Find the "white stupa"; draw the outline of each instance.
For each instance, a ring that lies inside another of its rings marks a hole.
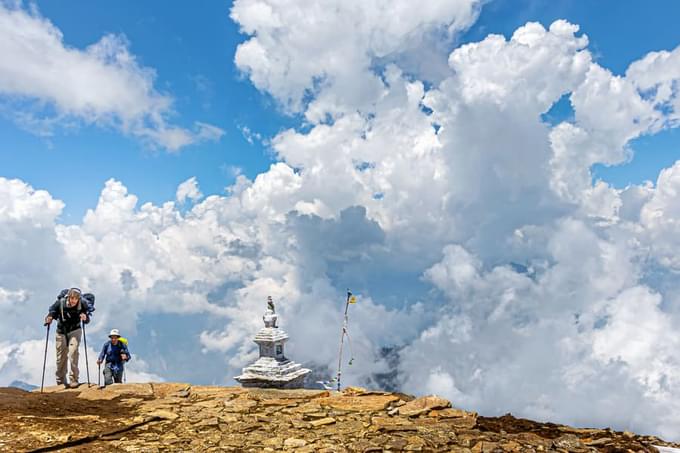
[[[268,297],[268,309],[263,317],[265,326],[256,335],[254,340],[259,346],[259,359],[252,364],[243,368],[241,375],[234,378],[245,387],[276,388],[302,388],[306,377],[311,371],[285,357],[284,350],[285,343],[288,339],[288,334],[277,327],[277,317],[272,299]]]

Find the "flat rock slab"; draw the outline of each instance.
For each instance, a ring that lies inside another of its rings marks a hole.
[[[273,389],[249,388],[246,391],[250,397],[261,400],[276,399],[302,399],[304,400],[329,396],[330,392],[326,390],[300,389]]]
[[[398,411],[399,415],[408,416],[417,416],[436,409],[443,409],[451,407],[451,403],[449,401],[434,395],[417,398],[399,407]]]
[[[477,414],[473,412],[470,412],[455,408],[446,408],[444,409],[435,409],[430,411],[428,415],[432,417],[445,418],[466,418],[464,417],[476,418]]]
[[[338,395],[316,399],[315,402],[322,406],[344,411],[353,412],[372,412],[385,410],[391,403],[398,401],[399,398],[390,394],[370,394],[358,396],[347,396],[340,394]]]
[[[397,417],[373,417],[371,420],[371,426],[373,430],[382,431],[394,432],[395,431],[417,431],[417,425],[410,421],[409,420]]]
[[[179,416],[179,415],[171,411],[167,410],[157,410],[147,413],[146,415],[150,417],[158,417],[162,419],[171,420],[175,420],[180,417]]]
[[[177,396],[183,392],[189,392],[191,388],[191,385],[187,383],[152,383],[152,389],[155,397],[160,398],[164,398],[170,396]]]
[[[247,412],[256,407],[258,402],[243,396],[232,399],[224,400],[224,412],[234,412],[236,413]]]
[[[190,397],[195,398],[199,398],[231,397],[237,396],[248,392],[248,389],[240,387],[230,387],[208,386],[192,386],[189,390]]]
[[[154,396],[153,388],[151,384],[115,384],[100,388],[98,387],[86,387],[80,391],[78,397],[89,400],[110,400],[124,396],[134,396],[140,398],[149,397],[149,398]]]
[[[324,417],[326,418],[322,418],[315,420],[311,421],[310,424],[311,426],[316,427],[333,424],[336,423],[336,419],[331,417]]]

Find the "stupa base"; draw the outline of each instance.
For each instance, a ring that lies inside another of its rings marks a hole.
[[[267,388],[290,389],[304,388],[305,379],[309,371],[305,370],[307,372],[303,374],[289,378],[283,377],[277,379],[273,379],[270,377],[251,375],[242,375],[235,378],[243,387],[258,388]]]

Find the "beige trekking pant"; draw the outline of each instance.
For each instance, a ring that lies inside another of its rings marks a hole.
[[[79,373],[78,363],[79,359],[79,346],[82,332],[80,328],[65,334],[56,334],[56,381],[58,385],[66,384],[67,362],[67,357],[70,364],[69,383],[78,383]]]

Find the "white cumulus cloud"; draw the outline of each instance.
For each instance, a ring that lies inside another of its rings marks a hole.
[[[197,180],[195,177],[191,177],[179,185],[176,192],[176,199],[180,204],[184,204],[188,200],[195,201],[199,199],[203,196],[199,188]]]
[[[399,53],[419,48],[428,34],[440,32],[449,37],[471,25],[477,16],[482,2],[475,0],[433,1],[418,5],[407,0],[367,2],[357,0],[323,3],[305,1],[236,0],[231,10],[231,17],[250,38],[238,47],[235,57],[236,65],[247,74],[256,87],[273,95],[292,111],[304,110],[304,98],[310,93],[313,98],[306,115],[312,121],[323,120],[327,114],[333,115],[359,107],[369,106],[380,97],[384,84],[370,66],[376,62],[396,58]]]
[[[215,126],[197,122],[192,130],[173,125],[168,119],[172,114],[173,97],[157,90],[154,85],[155,71],[140,64],[137,57],[130,52],[129,44],[124,36],[109,34],[83,50],[68,46],[61,31],[41,14],[6,2],[0,2],[0,52],[3,56],[0,62],[0,99],[6,111],[22,125],[38,133],[51,134],[57,124],[69,125],[75,122],[115,128],[155,146],[175,151],[190,144],[206,140],[218,140],[224,132]]]

